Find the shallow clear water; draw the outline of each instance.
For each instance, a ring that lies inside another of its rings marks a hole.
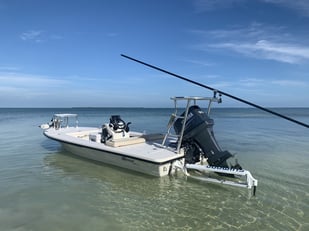
[[[309,133],[308,129],[253,109],[214,109],[212,116],[215,120],[215,135],[222,148],[237,154],[239,163],[251,172],[259,181],[256,197],[250,197],[246,189],[235,188],[196,181],[179,176],[173,177],[157,178],[110,166],[80,159],[64,151],[59,144],[44,137],[38,125],[49,121],[53,113],[69,112],[79,114],[80,126],[99,126],[108,119],[111,114],[120,114],[124,120],[132,122],[131,129],[143,132],[164,132],[172,109],[147,109],[137,108],[113,109],[75,108],[73,109],[0,109],[0,230],[77,230],[250,230],[309,230]],[[299,120],[309,123],[309,109],[277,109],[278,111]]]

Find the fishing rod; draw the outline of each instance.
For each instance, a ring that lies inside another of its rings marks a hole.
[[[214,94],[218,93],[222,95],[224,95],[233,99],[241,102],[259,109],[277,116],[297,124],[303,126],[309,129],[309,125],[300,121],[294,119],[276,112],[266,108],[253,103],[230,94],[216,89],[211,87],[195,81],[187,78],[168,71],[150,64],[144,62],[128,56],[123,54],[121,54],[121,56],[128,59],[144,65],[154,69],[183,80],[199,86],[210,90],[214,92]]]

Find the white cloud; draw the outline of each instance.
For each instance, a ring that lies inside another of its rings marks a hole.
[[[286,28],[282,27],[267,26],[255,22],[246,27],[235,27],[228,29],[219,29],[206,31],[196,30],[192,30],[191,32],[196,34],[205,41],[194,47],[206,51],[210,49],[216,49],[232,51],[252,58],[272,60],[285,63],[297,64],[309,61],[309,46],[307,40],[303,38],[299,40],[296,35],[292,35],[286,32]]]
[[[210,84],[211,87],[215,89],[223,89],[228,88],[234,85],[234,82],[222,81],[217,82],[219,81],[215,82],[217,83]]]
[[[195,8],[197,12],[209,11],[214,10],[218,8],[227,8],[232,6],[241,2],[243,2],[246,0],[224,0],[226,1],[220,0],[195,0],[194,3]]]
[[[239,85],[245,87],[255,87],[260,86],[264,84],[264,81],[261,79],[252,78],[248,78],[246,79],[240,79],[239,81]]]
[[[301,13],[304,16],[309,16],[309,1],[307,0],[271,0],[261,0],[266,3],[276,4],[276,5],[291,9]]]
[[[300,80],[286,79],[276,79],[278,80],[270,79],[263,79],[249,78],[247,79],[240,79],[237,85],[244,87],[254,88],[259,87],[263,87],[263,88],[270,85],[270,86],[274,86],[274,85],[282,87],[301,87],[303,88],[308,87],[308,82]]]
[[[25,41],[29,40],[37,42],[41,42],[44,40],[42,39],[43,31],[41,30],[29,30],[31,31],[23,32],[20,36],[20,38]]]
[[[50,37],[50,39],[55,40],[59,40],[64,39],[64,37],[60,35],[54,34],[53,33]]]
[[[43,106],[48,105],[57,106],[57,102],[59,105],[62,103],[61,98],[59,95],[63,96],[67,94],[67,90],[72,86],[72,81],[65,79],[58,78],[50,76],[38,75],[34,75],[22,73],[12,72],[0,72],[0,80],[1,84],[0,89],[0,98],[8,99],[0,102],[0,107],[20,107]]]
[[[213,83],[210,83],[209,86],[213,87],[213,88],[222,90],[223,89],[229,89],[227,90],[233,89],[237,89],[238,92],[243,91],[247,91],[259,93],[264,94],[263,89],[267,89],[268,88],[273,89],[277,89],[276,87],[280,86],[280,89],[284,89],[282,87],[298,88],[299,90],[300,88],[304,89],[308,88],[309,84],[308,82],[298,79],[269,79],[259,78],[261,79],[253,78],[242,78],[244,79],[240,79],[231,81],[217,81]]]
[[[226,43],[210,44],[209,47],[216,48],[222,48],[229,49],[234,51],[251,57],[263,59],[273,60],[281,62],[289,63],[291,64],[300,63],[304,61],[309,60],[309,47],[300,45],[290,44],[271,42],[264,40],[260,40],[254,43],[247,42],[233,43]]]
[[[42,30],[28,30],[30,31],[23,32],[20,36],[20,38],[24,41],[32,41],[38,43],[45,42],[49,40],[60,40],[64,38],[63,36],[56,34],[51,34],[46,31]]]
[[[216,39],[223,39],[236,40],[234,41],[241,40],[263,40],[261,39],[270,40],[283,40],[281,39],[289,40],[293,40],[293,36],[285,31],[286,28],[282,26],[271,26],[256,22],[252,22],[247,26],[232,26],[226,29],[218,29],[206,31],[191,31],[194,33],[198,33],[207,37],[209,36]]]
[[[195,60],[189,59],[184,61],[190,63],[195,64],[201,66],[208,66],[206,67],[210,66],[212,66],[216,65],[212,62],[206,61]]]
[[[194,6],[197,12],[211,11],[224,8],[229,8],[237,6],[241,4],[245,4],[253,0],[195,0],[194,2]],[[309,1],[307,0],[259,0],[260,3],[265,4],[271,4],[290,9],[300,13],[300,14],[304,16],[309,17]]]
[[[11,89],[11,90],[15,88],[18,89],[40,89],[53,87],[62,86],[69,83],[69,81],[54,78],[40,75],[32,75],[19,73],[11,72],[0,72],[0,81],[3,88],[6,87],[7,89]]]
[[[0,66],[0,72],[3,71],[1,72],[6,71],[16,71],[20,69],[20,68],[13,66]]]
[[[283,79],[285,80],[277,80],[271,81],[272,84],[277,85],[284,87],[308,87],[308,82],[301,81],[297,80],[287,80]]]

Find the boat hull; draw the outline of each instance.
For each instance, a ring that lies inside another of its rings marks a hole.
[[[83,158],[92,160],[112,165],[139,172],[150,175],[158,177],[162,177],[168,175],[172,164],[172,162],[170,162],[159,164],[154,163],[122,155],[101,150],[98,150],[87,147],[78,146],[73,144],[65,143],[61,142],[64,149],[73,154]]]

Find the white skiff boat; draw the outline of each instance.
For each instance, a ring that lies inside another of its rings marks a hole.
[[[241,168],[238,163],[232,164],[231,160],[233,156],[230,152],[221,150],[214,136],[213,129],[213,121],[209,116],[212,102],[221,102],[221,98],[217,98],[214,93],[214,97],[176,97],[170,98],[174,101],[175,109],[168,123],[166,134],[146,134],[130,131],[129,124],[124,122],[119,115],[112,115],[109,122],[103,124],[101,128],[85,127],[78,126],[78,118],[77,114],[55,114],[50,123],[39,126],[44,130],[44,135],[49,138],[60,142],[66,150],[81,157],[129,169],[151,175],[161,177],[173,174],[180,172],[188,176],[201,180],[218,183],[250,188],[254,188],[254,192],[257,185],[257,180],[253,178],[250,172]],[[208,109],[204,112],[196,103],[200,101],[204,101],[208,102]],[[186,107],[183,113],[178,113],[180,102],[184,102]],[[72,119],[75,124],[71,127]]]

